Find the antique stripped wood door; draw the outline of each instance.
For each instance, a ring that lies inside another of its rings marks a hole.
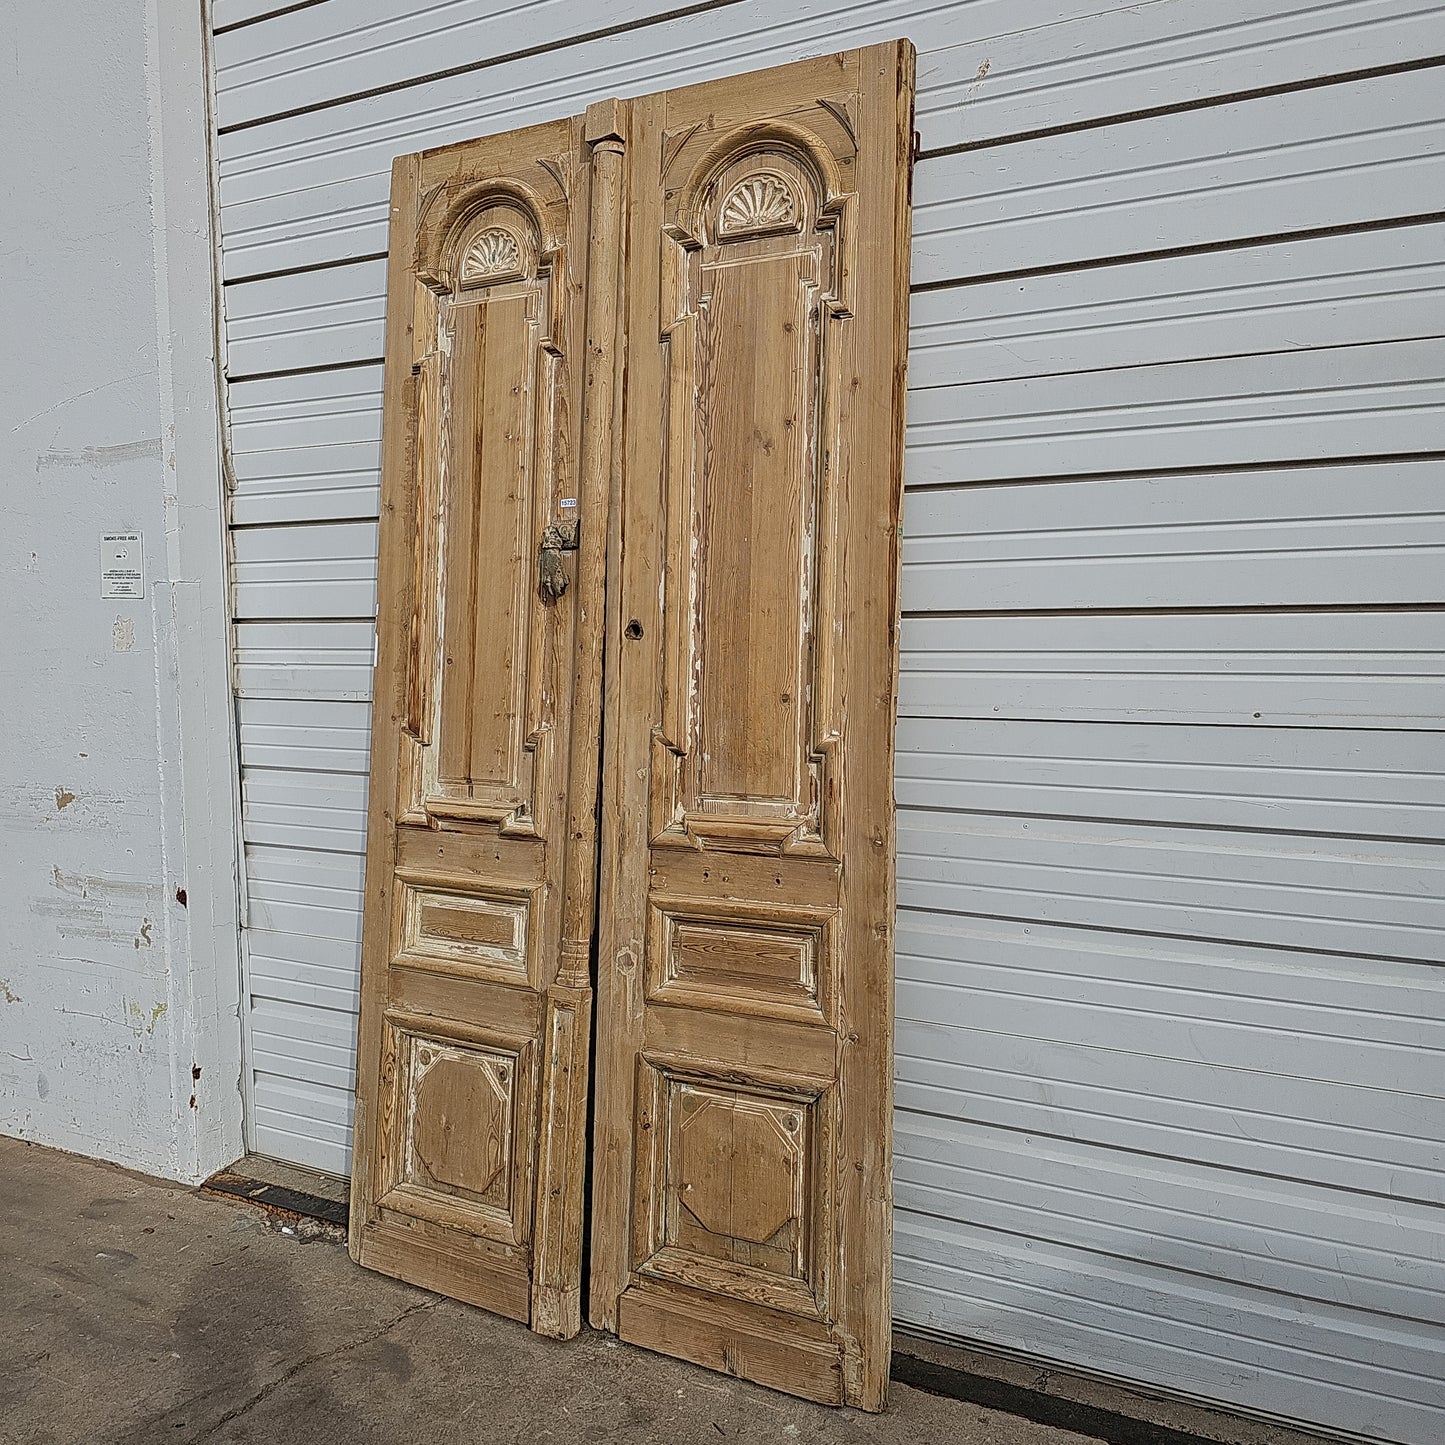
[[[628,347],[622,496],[610,553],[590,1319],[625,1339],[817,1399],[881,1409],[889,1367],[891,1251],[891,1070],[894,829],[892,800],[913,59],[906,41],[641,99],[631,107],[626,307]]]
[[[399,159],[393,173],[378,636],[350,1250],[359,1262],[569,1337],[580,1327],[580,1278],[594,907],[603,570],[612,444],[623,158],[616,106],[600,105],[581,118]],[[567,553],[580,518],[580,551]]]

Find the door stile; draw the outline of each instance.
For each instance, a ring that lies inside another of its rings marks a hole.
[[[574,639],[573,707],[559,971],[547,991],[543,1032],[543,1101],[533,1294],[533,1329],[560,1338],[571,1338],[581,1329],[581,1272],[587,1162],[587,1099],[591,1073],[592,957],[597,912],[600,758],[603,723],[603,658],[608,530],[617,461],[616,418],[622,362],[621,299],[623,227],[626,199],[626,107],[614,99],[593,104],[586,113],[583,136],[590,153],[591,178],[578,523],[577,604]]]
[[[394,881],[396,817],[401,761],[399,735],[415,719],[418,678],[407,665],[416,613],[416,567],[407,564],[414,551],[418,508],[416,459],[419,388],[411,365],[398,365],[395,359],[413,357],[416,283],[410,267],[388,265],[382,436],[383,440],[376,637],[372,709],[373,734],[364,883],[365,919],[387,920]],[[379,1112],[381,1079],[374,1061],[380,1059],[383,1029],[380,1010],[361,1008],[359,1019],[352,1178],[347,1248],[358,1264],[382,1139]],[[392,169],[388,247],[391,256],[410,256],[419,214],[420,156],[397,156]],[[372,926],[363,931],[361,994],[382,990],[390,961],[390,928]],[[378,717],[390,718],[389,727],[377,730]]]
[[[892,367],[862,367],[853,403],[855,416],[887,423],[847,428],[846,474],[856,479],[886,477],[886,486],[861,486],[842,504],[850,522],[843,608],[846,667],[875,686],[850,689],[847,721],[853,754],[875,771],[870,785],[856,789],[844,814],[845,892],[867,900],[866,906],[844,908],[841,946],[845,957],[883,956],[889,965],[881,970],[844,970],[841,1006],[847,1048],[840,1052],[839,1092],[850,1104],[843,1112],[838,1206],[839,1314],[856,1338],[856,1352],[845,1352],[845,1394],[867,1410],[883,1409],[891,1364],[894,1065],[894,955],[896,912],[896,810],[894,802],[894,757],[900,648],[904,434],[907,382],[915,53],[908,43],[865,50],[860,133],[887,140],[859,151],[859,193],[891,202],[891,214],[869,232],[869,256],[881,280],[880,293],[896,302],[859,309],[857,346],[862,356],[891,356]],[[880,667],[878,639],[887,638],[887,662]]]
[[[629,1050],[607,1043],[603,1029],[632,1034],[642,1025],[641,933],[622,932],[617,920],[638,918],[644,905],[649,837],[647,809],[630,805],[625,779],[646,771],[652,745],[649,704],[659,680],[661,625],[656,566],[663,503],[661,473],[631,468],[625,457],[629,444],[623,427],[624,454],[609,534],[604,685],[605,757],[602,780],[599,873],[600,908],[596,986],[597,1045],[593,1068],[593,1119],[588,1320],[594,1329],[618,1333],[618,1303],[627,1279],[632,1212],[634,1058]],[[655,301],[662,277],[649,252],[632,250],[631,236],[651,233],[661,225],[661,195],[657,187],[633,184],[627,206],[628,285],[623,300],[624,330],[631,340],[627,357],[627,394],[663,395],[665,383],[657,346],[638,342],[656,333]],[[638,175],[660,174],[663,135],[634,109],[629,161]]]

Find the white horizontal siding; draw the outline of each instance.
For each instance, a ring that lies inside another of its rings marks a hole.
[[[382,355],[385,300],[385,260],[377,260],[315,272],[291,273],[234,287],[228,303],[228,336],[229,366],[232,375],[379,360]]]
[[[918,124],[925,152],[959,143],[956,115],[974,111],[946,89],[932,100],[943,76],[974,76],[989,47],[958,46],[968,7],[874,0],[831,7],[826,27],[799,5],[749,2],[662,25],[648,34],[658,48],[639,54],[636,37],[620,36],[221,135],[222,220],[229,278],[384,252],[390,160],[396,154],[575,113],[594,97],[599,73],[620,96],[714,77],[754,60],[767,65],[816,53],[823,34],[840,47],[909,33],[921,52]],[[1179,115],[1026,142],[1006,157],[1001,149],[965,153],[921,164],[915,191],[915,234],[923,240],[916,280],[933,279],[939,263],[957,263],[947,238],[959,233],[954,201],[979,190],[978,226],[1008,220],[1014,241],[1023,237],[1040,189],[1068,176],[1060,205],[1094,233],[1108,234],[1106,215],[1166,220],[1178,209],[1173,242],[1149,236],[1150,246],[1188,243],[1187,223],[1197,233],[1248,193],[1248,206],[1236,209],[1232,229],[1249,216],[1275,220],[1245,233],[1264,236],[1294,225],[1334,224],[1319,215],[1397,213],[1401,196],[1381,169],[1429,153],[1408,132],[1439,123],[1429,107],[1430,76],[1398,75],[1367,81],[1375,106],[1370,133],[1358,136],[1359,121],[1343,125],[1325,90],[1293,92]],[[1051,88],[1037,91],[1029,131],[1143,109],[1109,84],[1102,68],[1090,90],[1092,105],[1052,111]],[[1436,20],[1419,6],[1413,23],[1380,21],[1396,37],[1384,52],[1394,64],[1425,52]],[[1279,75],[1303,80],[1328,56],[1330,73],[1341,69],[1328,32],[1314,47],[1296,46]],[[1056,43],[1075,64],[1083,64],[1077,36],[1022,25],[1017,43],[1035,48]],[[1000,225],[974,274],[1041,263],[1036,243],[1027,262],[1005,265],[1011,244]],[[1238,93],[1227,81],[1232,38],[1226,25],[1218,76],[1226,94]],[[1002,129],[971,134],[970,141],[1017,134],[1019,117]],[[1278,147],[1260,147],[1257,137],[1270,126],[1279,130]],[[975,88],[980,97],[999,82],[993,66]],[[1310,179],[1317,164],[1348,185]],[[1223,153],[1239,164],[1225,178],[1216,163]],[[928,51],[948,50],[932,73]],[[1123,25],[1131,6],[1114,8]]]
[[[572,40],[580,30],[612,29],[651,19],[659,12],[654,0],[611,0],[605,13],[584,11],[569,0],[455,0],[398,10],[389,0],[349,0],[343,17],[330,8],[307,6],[277,16],[270,24],[234,29],[216,36],[215,57],[220,125],[227,127],[251,122],[270,113],[303,109],[345,94],[427,75],[445,58],[445,68],[482,65],[519,48],[534,50]]]
[[[1176,364],[931,388],[910,396],[907,480],[912,484],[960,483],[1182,467],[1206,468],[1435,450],[1445,446],[1445,340],[1436,339],[1296,353],[1285,368],[1273,356],[1214,358]]]
[[[332,443],[317,438],[314,443],[234,453],[235,480],[231,500],[231,520],[238,525],[272,522],[321,521],[337,518],[372,517],[378,515],[380,448],[378,435],[349,442]],[[354,431],[380,431],[353,421],[349,427]],[[313,438],[325,436],[324,426],[311,429]],[[232,396],[242,393],[242,383],[229,388]]]
[[[909,612],[1047,607],[1054,609],[1178,609],[1217,606],[1223,597],[1236,608],[1429,603],[1437,598],[1445,565],[1445,461],[1140,477],[1115,474],[1105,480],[1033,485],[1028,491],[994,486],[923,490],[907,497],[903,606]]]
[[[1106,118],[1159,109],[1173,110],[1213,99],[1407,63],[1440,49],[1439,7],[1426,0],[1281,0],[1265,6],[1257,0],[1215,0],[1203,8],[1192,0],[1156,0],[1140,5],[1057,7],[1057,23],[1048,23],[1042,6],[1003,0],[994,22],[1010,28],[992,34],[975,18],[982,5],[961,10],[959,28],[971,37],[956,47],[919,56],[920,111],[930,147],[968,145],[1042,130],[1081,126]]]
[[[899,905],[973,915],[1032,918],[1056,924],[1358,954],[1376,954],[1445,964],[1445,858],[1412,844],[1263,835],[1215,831],[1193,836],[1175,826],[1153,829],[1142,825],[1010,817],[977,819],[932,809],[911,809],[898,819]]]
[[[233,606],[236,619],[271,617],[373,617],[375,612],[377,523],[366,521],[277,528],[248,528],[233,532]]]
[[[1445,225],[1422,225],[1385,233],[1350,233],[1216,252],[1152,258],[1079,273],[1045,274],[916,293],[913,298],[908,377],[915,388],[1195,359],[1203,356],[1257,354],[1445,335],[1445,285],[1437,259],[1445,252]],[[315,272],[292,273],[230,287],[230,363],[232,376],[379,361],[383,350],[385,262],[368,261]]]
[[[1352,233],[1127,262],[1088,270],[1026,276],[917,293],[913,298],[908,380],[916,388],[1192,361],[1207,357],[1290,354],[1308,350],[1445,335],[1445,284],[1438,258],[1445,253],[1445,226],[1435,224],[1381,232]],[[338,276],[364,272],[356,266],[322,274]]]
[[[1347,106],[1334,86],[1294,91],[1224,105],[942,156],[917,168],[914,196],[914,284],[1067,265],[1132,253],[1219,244],[1288,232],[1363,224],[1431,208],[1428,198],[1445,190],[1445,120],[1439,113],[1439,75],[1427,69],[1353,83]]]
[[[344,1066],[329,1068],[331,1083],[319,1085],[300,1074],[311,1071],[311,1031],[303,1026],[298,1035],[285,1028],[275,1030],[263,1012],[253,1016],[250,1027],[252,1083],[251,1148],[258,1153],[342,1175],[349,1173],[354,1105],[350,1084],[343,1084]],[[328,1057],[337,1053],[335,1045],[319,1045],[314,1052]]]
[[[1206,13],[1184,0],[1102,9],[1089,1],[1028,6],[1022,28],[1017,0],[976,1],[965,10],[967,42],[926,57],[919,70],[922,88],[932,93],[950,144],[1092,118],[1105,103],[1112,114],[1293,82],[1317,72],[1330,44],[1343,42],[1335,69],[1356,71],[1398,63],[1420,53],[1435,17],[1431,5],[1397,0],[1359,0],[1346,4],[1298,3],[1264,15],[1251,0],[1218,0]],[[492,64],[521,48],[534,49],[696,7],[620,2],[601,14],[553,0],[511,5],[488,0],[409,6],[402,16],[384,0],[352,1],[344,16],[311,7],[217,36],[215,50],[220,124],[227,128],[254,124],[264,116],[327,103],[385,84],[418,80],[441,69]],[[763,29],[779,8],[753,6],[733,24],[741,30]],[[219,0],[216,23],[237,4]],[[817,14],[821,6],[798,5],[792,14]]]
[[[326,699],[349,703],[370,700],[375,632],[371,621],[307,622],[292,620],[281,622],[237,621],[235,629],[235,686],[238,697],[245,699]],[[360,771],[365,771],[367,734],[360,735],[362,753]],[[242,748],[247,742],[243,712]],[[357,745],[348,737],[346,751]],[[327,743],[328,752],[339,745]]]
[[[238,707],[242,766],[248,768],[284,768],[367,773],[369,755],[370,709],[364,702],[317,699],[296,689],[286,688],[273,695],[241,696]]]
[[[984,716],[997,719],[1277,727],[1339,727],[1438,731],[1445,711],[1445,630],[1439,610],[1389,613],[1273,612],[1202,614],[1093,614],[912,617],[904,619],[899,711],[904,717],[945,719]]]
[[[900,808],[938,808],[975,815],[1019,813],[1037,816],[1255,831],[1281,834],[1445,842],[1445,776],[1439,771],[1441,740],[1433,733],[1337,728],[1296,728],[1191,726],[1172,717],[1164,723],[999,720],[985,702],[968,718],[900,717],[897,733],[896,795]]]
[[[974,0],[963,13],[964,45],[925,55],[919,71],[969,125],[960,140],[1085,120],[1099,114],[1099,93],[1107,91],[1111,114],[1296,82],[1325,71],[1357,71],[1409,61],[1430,48],[1436,14],[1428,3],[1393,0],[1299,0],[1267,10],[1247,0],[1219,0],[1203,14],[1186,0],[1102,7],[1087,0],[1019,5],[1016,0]],[[414,83],[439,70],[496,64],[523,49],[575,43],[631,22],[676,18],[705,6],[618,4],[601,19],[552,0],[503,5],[496,0],[437,0],[409,5],[402,16],[381,0],[348,3],[344,14],[301,6],[261,27],[230,28],[279,7],[260,0],[217,0],[215,53],[221,125],[227,129],[254,123],[266,114],[328,104],[384,84]],[[732,22],[739,34],[766,31],[779,8],[750,5]],[[825,7],[804,4],[791,13],[814,19]],[[860,7],[826,6],[846,18]],[[898,18],[917,24],[917,10]]]
[[[215,0],[222,224],[234,466],[236,648],[249,886],[253,1145],[341,1170],[347,1160],[372,640],[388,173],[395,154],[578,112],[601,94],[633,94],[907,33],[920,47],[898,780],[899,862],[895,1312],[902,1320],[1198,1397],[1416,1445],[1445,1435],[1444,1209],[1441,716],[1445,714],[1442,464],[1445,89],[1428,61],[1445,52],[1440,7],[1417,0],[1153,0],[1131,5],[1072,0],[744,0],[693,8],[629,3],[603,17],[555,2],[323,0],[267,19],[258,0]]]
[[[362,775],[264,769],[247,772],[243,778],[243,836],[250,843],[359,854],[364,852],[367,779]]]
[[[1147,1258],[1159,1266],[1206,1278],[1218,1270],[1217,1258],[1228,1259],[1232,1284],[1284,1288],[1300,1297],[1349,1308],[1361,1288],[1373,1289],[1393,1316],[1445,1325],[1433,1276],[1445,1261],[1438,1209],[1385,1201],[1341,1210],[1337,1191],[1296,1180],[1265,1182],[1244,1174],[1230,1180],[1193,1162],[1163,1159],[1142,1163],[1063,1140],[1007,1134],[972,1123],[910,1115],[896,1190],[905,1209],[942,1218],[966,1206],[976,1224],[1006,1231],[1016,1219],[1033,1220],[1031,1233],[1057,1236],[1061,1241],[1123,1259]],[[1217,1212],[1201,1205],[1212,1195],[1223,1197],[1229,1208]],[[963,1153],[971,1162],[962,1179],[954,1162]]]
[[[1284,1402],[1307,1385],[1319,1423],[1331,1430],[1428,1442],[1438,1439],[1440,1331],[1414,1322],[1366,1324],[1358,1310],[1336,1310],[1253,1289],[1197,1280],[1144,1259],[1123,1260],[977,1226],[965,1220],[940,1223],[921,1213],[903,1213],[895,1231],[895,1302],[909,1320],[947,1332],[957,1331],[1030,1354],[1055,1353],[1078,1365],[1113,1377],[1167,1379],[1179,1393],[1214,1401],[1223,1395],[1234,1404],[1291,1419],[1298,1417]]]

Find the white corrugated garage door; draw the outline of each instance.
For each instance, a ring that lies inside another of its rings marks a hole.
[[[1433,1445],[1445,1435],[1445,1068],[1442,707],[1445,455],[1445,89],[1442,9],[1398,0],[1103,4],[1098,0],[715,1],[681,9],[619,0],[601,29],[564,3],[216,0],[214,12],[232,453],[236,634],[249,890],[248,1127],[255,1150],[343,1172],[348,1156],[374,587],[387,171],[394,154],[575,112],[597,96],[648,91],[906,33],[921,51],[900,753],[896,1314],[901,1322],[1354,1434]]]

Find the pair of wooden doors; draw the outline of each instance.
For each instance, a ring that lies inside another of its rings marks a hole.
[[[584,1216],[591,1207],[589,1318],[623,1338],[820,1400],[881,1408],[889,1364],[894,721],[913,55],[903,41],[587,110],[586,116],[398,159],[393,169],[378,636],[350,1247],[358,1262],[568,1337],[581,1326]]]

